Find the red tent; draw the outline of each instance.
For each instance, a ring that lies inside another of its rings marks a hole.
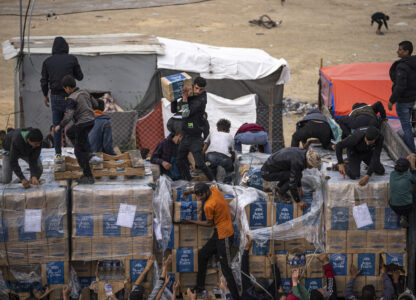
[[[391,95],[391,91],[392,83],[389,76],[389,69],[393,63],[357,63],[355,64],[348,64],[335,66],[331,66],[320,69],[321,85],[320,93],[323,104],[327,106],[335,117],[350,114],[353,103],[361,102],[372,104],[378,101],[382,102],[386,110],[388,117],[397,117],[395,110],[389,112],[387,108],[388,101]]]

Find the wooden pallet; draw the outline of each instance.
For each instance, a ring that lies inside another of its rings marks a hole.
[[[132,177],[137,176],[145,176],[145,172],[144,163],[138,150],[132,150],[116,156],[112,156],[104,153],[97,155],[105,160],[99,164],[90,165],[91,167],[94,178],[100,178],[106,176],[112,179],[116,178],[118,176]],[[65,156],[64,159],[65,171],[54,171],[55,180],[59,180],[76,179],[82,177],[82,171],[76,159],[71,157]]]

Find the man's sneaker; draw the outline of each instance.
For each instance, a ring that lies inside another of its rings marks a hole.
[[[60,155],[62,154],[56,154],[55,157],[54,162],[60,164],[64,162],[64,158]]]
[[[102,163],[104,160],[101,158],[95,155],[89,160],[89,163],[94,165]]]
[[[400,223],[399,221],[400,226],[404,228],[408,228],[409,226],[409,224],[406,216],[401,216],[400,219]]]
[[[90,177],[88,176],[83,175],[78,179],[75,180],[79,183],[77,184],[94,184],[95,181],[93,177]]]

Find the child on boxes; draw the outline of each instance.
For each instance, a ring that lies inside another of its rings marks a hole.
[[[414,160],[413,161],[413,167],[408,159],[403,158],[399,158],[396,162],[395,169],[390,175],[390,197],[389,204],[393,211],[400,216],[400,225],[403,227],[409,227],[408,220],[407,221],[408,216],[412,210],[414,205],[413,194],[413,184],[416,183],[416,176],[409,172],[409,168],[415,169]]]
[[[217,167],[221,167],[225,169],[226,173],[226,177],[224,179],[224,183],[231,184],[231,178],[230,173],[234,171],[233,161],[235,157],[234,146],[234,141],[232,135],[229,133],[231,125],[230,121],[226,119],[221,119],[216,124],[217,128],[217,132],[211,132],[208,136],[204,143],[203,152],[205,155],[206,161],[210,163],[209,167],[214,175],[218,182],[217,173]]]

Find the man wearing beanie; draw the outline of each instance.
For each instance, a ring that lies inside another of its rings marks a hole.
[[[360,177],[360,167],[362,160],[368,167],[367,174],[360,179],[359,183],[362,187],[367,184],[369,179],[373,173],[380,175],[384,174],[385,170],[380,161],[380,157],[382,149],[384,138],[377,128],[371,126],[365,131],[357,131],[340,142],[336,146],[336,154],[338,162],[338,170],[343,174],[347,174],[352,179],[356,179]],[[348,163],[344,163],[342,154],[345,147],[347,150]]]
[[[301,149],[294,147],[289,147],[280,150],[269,157],[261,169],[262,178],[267,181],[277,181],[279,182],[276,188],[276,196],[284,196],[289,192],[293,200],[300,205],[301,209],[304,210],[307,208],[307,203],[301,200],[302,196],[301,181],[302,175],[302,171],[307,168],[316,168],[320,169],[321,165],[321,159],[319,155],[312,150]]]

